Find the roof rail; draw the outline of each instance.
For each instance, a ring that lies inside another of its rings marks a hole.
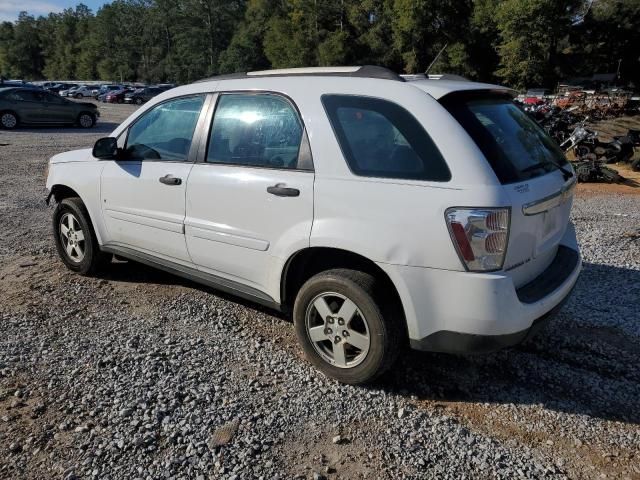
[[[445,80],[466,81],[470,80],[459,75],[451,74],[443,73],[445,74],[432,74],[417,73],[413,74],[404,74],[400,75],[405,81],[430,80]]]
[[[229,74],[211,77],[200,80],[195,83],[209,81],[251,78],[270,77],[311,76],[329,76],[352,77],[370,78],[383,79],[404,82],[404,78],[391,70],[384,67],[369,65],[363,66],[322,67],[315,67],[297,68],[268,70]]]

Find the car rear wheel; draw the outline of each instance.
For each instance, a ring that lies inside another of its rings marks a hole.
[[[18,117],[14,112],[6,111],[0,113],[0,126],[5,129],[13,129],[17,127],[18,123]]]
[[[395,311],[389,307],[394,302],[386,301],[376,278],[364,272],[345,269],[334,269],[315,275],[304,284],[298,293],[294,307],[294,320],[297,337],[308,360],[321,372],[343,383],[360,384],[371,381],[391,367],[397,357],[403,332]]]
[[[94,126],[95,122],[95,118],[92,114],[84,112],[78,116],[78,124],[83,128],[90,128]]]
[[[136,98],[134,102],[137,105],[141,105],[143,102],[144,101],[140,98]]]
[[[78,196],[62,200],[56,207],[53,217],[53,231],[58,253],[64,264],[71,270],[86,275],[95,273],[110,260],[110,256],[100,251],[96,236],[93,230],[86,208]]]

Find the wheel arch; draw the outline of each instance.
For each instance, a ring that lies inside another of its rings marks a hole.
[[[307,280],[320,272],[337,268],[347,268],[371,274],[383,282],[383,287],[389,294],[397,310],[403,317],[406,329],[406,318],[402,302],[398,290],[389,275],[372,260],[355,252],[332,247],[321,247],[315,246],[300,250],[291,255],[285,264],[281,276],[281,300],[283,308],[291,311],[298,291]]]
[[[79,197],[82,201],[81,195],[72,188],[66,185],[62,184],[54,184],[50,190],[50,194],[49,198],[53,197],[57,203],[59,203],[66,198],[73,197]]]
[[[96,228],[96,224],[94,220],[92,210],[80,193],[70,186],[63,184],[55,184],[51,186],[49,196],[47,199],[47,204],[53,197],[57,204],[58,204],[67,198],[76,197],[80,199],[86,208],[90,225],[94,232],[98,241],[99,245],[102,245],[101,232]]]

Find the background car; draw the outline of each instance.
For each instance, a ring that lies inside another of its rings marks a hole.
[[[76,98],[92,97],[93,95],[93,87],[85,85],[77,87],[73,91],[73,97]]]
[[[118,90],[124,88],[120,85],[110,84],[105,84],[96,89],[92,90],[92,94],[94,98],[98,99],[99,101],[101,100],[100,96],[111,91],[113,91]]]
[[[20,87],[36,89],[42,89],[42,87],[22,80],[7,80],[0,78],[0,88],[5,87]]]
[[[63,90],[67,90],[73,86],[77,86],[76,84],[68,83],[58,83],[53,86],[44,89],[47,91],[52,93],[59,94],[59,92]]]
[[[73,102],[49,92],[32,88],[9,88],[0,88],[0,127],[7,129],[12,129],[22,124],[40,124],[53,125],[57,124],[78,125],[83,128],[90,128],[94,126],[99,116],[96,104],[81,102]]]
[[[131,103],[139,105],[149,100],[159,94],[167,90],[169,88],[163,88],[155,86],[150,86],[137,89],[125,95],[124,102],[127,103]]]
[[[544,97],[549,94],[549,91],[545,89],[529,89],[526,93],[523,102],[526,105],[536,105],[544,103]]]
[[[57,93],[62,97],[73,97],[73,94],[79,86],[79,85],[74,84],[70,84],[73,85],[66,89],[62,90],[61,90]]]
[[[118,103],[120,104],[124,102],[127,93],[132,93],[135,89],[131,87],[126,87],[120,90],[111,91],[106,94],[104,101],[107,103]]]

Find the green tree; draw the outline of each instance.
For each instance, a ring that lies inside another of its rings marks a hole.
[[[9,39],[9,43],[2,46],[2,52],[3,62],[7,65],[6,70],[7,76],[28,79],[38,79],[42,78],[42,70],[44,62],[43,53],[41,47],[41,36],[38,21],[26,12],[21,12],[12,29],[3,25],[3,35]]]
[[[402,58],[404,71],[408,73],[424,72],[445,44],[452,44],[451,59],[446,56],[441,57],[439,66],[455,65],[461,72],[465,69],[461,67],[460,62],[465,62],[466,54],[465,44],[466,33],[469,29],[469,19],[472,7],[470,0],[395,0],[393,7],[394,14],[392,19],[393,37],[394,45]]]
[[[10,55],[9,51],[14,41],[14,27],[13,23],[5,21],[5,22],[0,23],[0,77],[4,78],[6,77],[10,77],[13,69],[13,66],[10,60]]]
[[[568,33],[571,26],[575,9],[579,2],[574,0],[506,0],[498,6],[496,18],[501,40],[498,48],[500,59],[500,68],[495,73],[510,85],[521,88],[528,86],[554,85],[560,74],[560,66],[558,44]]]
[[[271,16],[280,11],[281,2],[270,0],[249,0],[247,4],[243,19],[239,24],[226,50],[221,53],[219,69],[223,73],[230,73],[269,68],[270,64],[264,51],[263,40]]]
[[[317,65],[315,48],[318,42],[318,14],[316,10],[317,2],[311,2],[303,0],[288,0],[287,11],[281,16],[274,16],[268,22],[263,45],[266,56],[273,68],[300,67]]]
[[[566,48],[566,52],[571,61],[572,73],[579,76],[590,76],[594,73],[610,73],[617,72],[620,66],[620,76],[622,80],[640,86],[640,55],[639,51],[640,39],[640,0],[600,0],[594,3],[582,20],[577,22],[576,27],[571,30],[570,41]]]
[[[401,70],[403,66],[401,55],[395,47],[393,40],[392,21],[394,0],[365,0],[354,2],[348,7],[347,15],[349,23],[355,37],[354,56],[356,63],[369,64],[377,64],[397,70]]]

